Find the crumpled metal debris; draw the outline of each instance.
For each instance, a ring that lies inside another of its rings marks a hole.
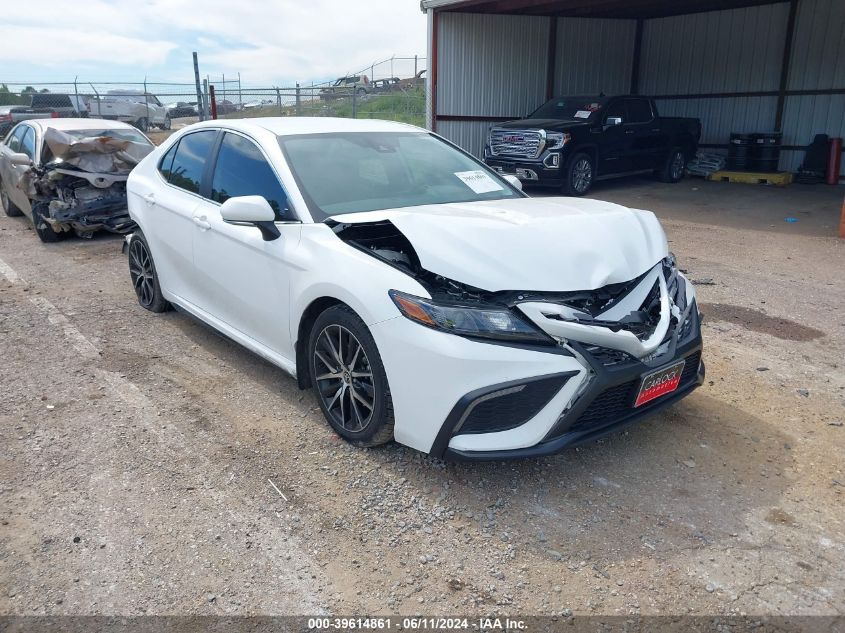
[[[151,146],[105,135],[79,138],[49,127],[45,133],[45,141],[54,157],[61,159],[65,166],[70,165],[89,172],[110,173],[127,173],[155,148]]]

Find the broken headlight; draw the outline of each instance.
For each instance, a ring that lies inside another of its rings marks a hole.
[[[428,327],[461,336],[485,338],[506,341],[549,345],[554,344],[554,340],[522,319],[512,310],[495,306],[474,306],[443,304],[390,289],[389,294],[395,305],[406,318]]]

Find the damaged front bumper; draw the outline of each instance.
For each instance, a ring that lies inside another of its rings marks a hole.
[[[396,427],[396,440],[441,458],[457,460],[495,460],[550,455],[570,446],[588,442],[633,423],[687,396],[704,381],[700,319],[692,287],[668,258],[634,281],[595,291],[554,295],[547,293],[515,293],[515,308],[557,341],[555,347],[483,342],[422,328],[403,317],[378,324],[372,330],[390,378],[396,418],[404,421]],[[675,388],[637,406],[645,378],[682,363]]]

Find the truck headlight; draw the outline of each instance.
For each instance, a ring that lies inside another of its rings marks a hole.
[[[550,151],[562,149],[571,139],[571,135],[569,133],[553,132],[548,132],[546,136],[547,141],[546,145],[546,149]]]
[[[519,317],[514,311],[496,306],[474,306],[443,304],[390,289],[389,295],[403,316],[422,325],[438,330],[462,336],[483,338],[548,345],[555,344],[553,339]]]

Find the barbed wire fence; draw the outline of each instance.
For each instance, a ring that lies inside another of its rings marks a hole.
[[[245,81],[241,75],[206,75],[202,77],[199,93],[195,82],[122,81],[90,82],[78,77],[69,82],[0,82],[0,138],[18,121],[28,118],[59,117],[86,117],[125,121],[145,131],[177,128],[207,118],[246,118],[266,116],[324,116],[389,119],[425,126],[425,87],[426,57],[398,57],[394,56],[332,80],[297,83],[285,86],[267,86]]]

